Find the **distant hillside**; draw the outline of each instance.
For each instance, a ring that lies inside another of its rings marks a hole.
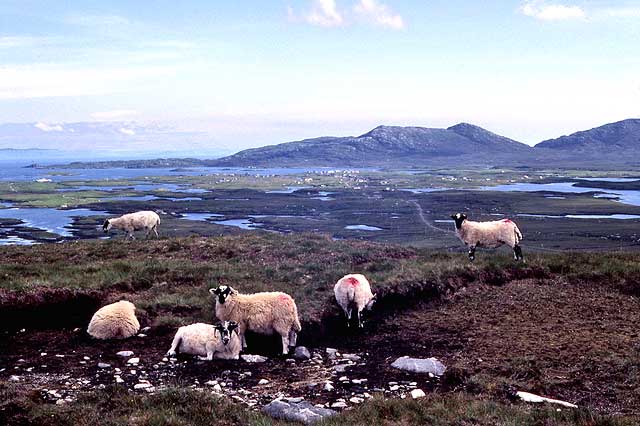
[[[380,126],[362,135],[354,137],[323,137],[246,150],[213,162],[218,166],[340,166],[399,167],[452,164],[485,165],[494,165],[507,159],[525,156],[533,151],[529,146],[495,134],[474,125],[463,123],[445,129],[436,128]]]
[[[607,124],[599,127],[584,131],[577,132],[570,135],[544,141],[536,145],[538,149],[542,148],[560,151],[564,151],[575,153],[597,155],[622,155],[626,157],[632,152],[640,152],[640,119],[628,119],[623,121]]]

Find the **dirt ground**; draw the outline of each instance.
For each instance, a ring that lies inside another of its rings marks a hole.
[[[264,353],[270,358],[266,363],[252,364],[243,361],[203,362],[183,355],[174,361],[163,358],[172,338],[173,329],[152,328],[139,337],[124,341],[102,342],[91,340],[82,329],[68,327],[54,330],[4,332],[0,337],[0,379],[16,381],[31,386],[52,402],[58,399],[72,400],[78,392],[115,383],[117,375],[127,387],[149,382],[154,390],[173,384],[208,390],[220,383],[220,392],[250,406],[260,406],[277,397],[303,397],[316,404],[330,405],[341,399],[351,406],[353,397],[366,399],[371,394],[382,392],[387,396],[401,397],[414,388],[445,391],[462,389],[498,399],[507,399],[512,390],[523,390],[567,401],[607,414],[640,414],[640,399],[636,396],[640,385],[640,362],[637,325],[640,321],[638,297],[620,292],[603,283],[570,282],[553,278],[514,280],[498,285],[471,283],[443,301],[418,303],[373,315],[363,332],[342,330],[331,335],[298,342],[311,348],[314,359],[296,362],[276,355],[277,338],[265,349],[264,342],[249,341],[250,353]],[[403,355],[440,358],[449,369],[441,380],[424,375],[401,372],[390,367],[392,361]],[[127,359],[116,355],[119,350],[131,350],[141,361],[136,365],[127,364]],[[332,361],[325,347],[337,348],[340,355]],[[328,380],[336,389],[324,390]],[[107,363],[110,367],[100,368],[97,363]],[[269,380],[267,384],[257,384],[262,379]]]

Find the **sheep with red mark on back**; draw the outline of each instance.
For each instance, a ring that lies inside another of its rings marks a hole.
[[[376,300],[376,294],[372,294],[370,284],[364,275],[360,274],[349,274],[340,279],[334,286],[334,293],[336,300],[344,312],[347,318],[347,326],[350,326],[350,322],[353,310],[357,311],[358,327],[363,328],[363,323],[361,317],[362,310],[371,310]]]

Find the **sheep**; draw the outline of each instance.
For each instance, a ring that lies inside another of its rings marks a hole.
[[[353,309],[355,309],[357,316],[359,329],[363,327],[363,323],[361,319],[361,312],[364,310],[371,310],[377,298],[377,294],[372,294],[369,282],[364,275],[358,274],[349,274],[340,279],[334,286],[334,291],[335,297],[338,303],[343,310],[347,318],[347,326],[349,327]]]
[[[210,289],[210,293],[217,297],[215,311],[217,319],[237,322],[239,326],[239,334],[244,350],[247,346],[245,336],[247,330],[262,334],[271,335],[275,332],[282,337],[282,355],[287,355],[289,351],[289,346],[296,347],[297,334],[301,329],[296,303],[290,295],[280,292],[266,292],[251,294],[241,294],[236,290],[229,286],[222,285],[217,288]]]
[[[118,218],[106,219],[103,224],[103,231],[106,233],[113,228],[124,230],[127,234],[125,238],[135,239],[133,232],[135,231],[146,229],[147,231],[146,237],[148,238],[153,230],[157,239],[159,236],[157,230],[160,223],[160,218],[158,214],[152,211],[140,211],[138,212],[126,214]]]
[[[239,359],[241,343],[238,333],[238,323],[231,321],[225,321],[215,325],[201,323],[197,323],[186,326],[180,327],[175,335],[170,348],[166,355],[169,356],[176,356],[176,351],[189,354],[198,355],[200,359],[210,361],[214,358],[219,359]]]
[[[522,234],[515,223],[509,219],[504,219],[496,221],[482,222],[469,221],[464,213],[451,214],[451,218],[455,221],[456,234],[462,242],[469,247],[468,256],[472,262],[475,258],[475,251],[476,247],[496,248],[506,244],[512,248],[514,253],[514,257],[516,261],[520,260],[524,261],[522,250],[519,244],[523,238]]]
[[[128,338],[138,333],[140,326],[135,314],[135,305],[128,301],[123,300],[121,301],[107,305],[99,309],[93,316],[89,324],[87,331],[92,337],[99,339],[123,339]]]

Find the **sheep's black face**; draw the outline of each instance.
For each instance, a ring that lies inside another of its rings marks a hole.
[[[105,233],[109,231],[111,227],[111,225],[109,219],[108,219],[104,221],[103,226],[103,230]]]
[[[232,290],[231,287],[225,286],[221,286],[219,287],[214,289],[210,289],[210,293],[216,295],[217,299],[220,304],[224,304],[225,302]]]
[[[238,325],[236,322],[230,321],[225,321],[220,323],[215,326],[216,330],[220,333],[221,339],[225,347],[230,341],[232,332],[237,329]]]
[[[452,214],[451,217],[454,221],[455,223],[456,229],[460,229],[462,224],[467,218],[466,214],[462,213],[455,213],[457,214]]]

